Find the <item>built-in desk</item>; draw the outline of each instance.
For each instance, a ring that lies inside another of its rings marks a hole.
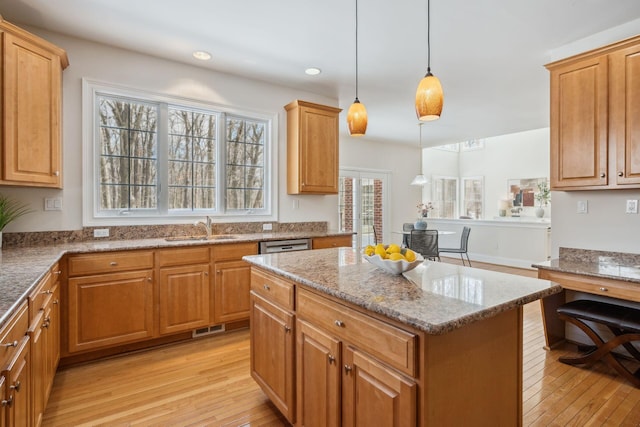
[[[556,311],[559,306],[570,299],[592,299],[609,300],[613,299],[615,303],[640,308],[640,254],[632,254],[565,248],[560,248],[559,258],[533,265],[538,268],[538,278],[554,281],[562,286],[564,292],[541,299],[546,346],[550,348],[564,341],[566,336],[565,325],[558,317]]]

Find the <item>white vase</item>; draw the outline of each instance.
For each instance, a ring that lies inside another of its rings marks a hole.
[[[541,218],[543,218],[545,213],[544,208],[542,207],[538,207],[535,211],[535,213],[536,217]]]

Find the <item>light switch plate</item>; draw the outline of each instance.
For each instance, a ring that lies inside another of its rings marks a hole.
[[[588,212],[588,201],[578,201],[577,204],[577,213],[580,214],[587,214]]]
[[[270,223],[265,223],[264,225],[263,223],[262,229],[263,227],[263,231],[271,231],[272,229],[272,224]]]
[[[627,200],[626,203],[626,213],[629,214],[637,214],[638,212],[638,200]]]

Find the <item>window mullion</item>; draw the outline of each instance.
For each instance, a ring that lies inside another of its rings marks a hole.
[[[226,139],[227,131],[226,114],[221,112],[218,116],[218,123],[216,135],[217,140],[216,149],[216,192],[216,210],[219,215],[226,214],[226,202],[227,182],[226,178],[227,168],[227,137]]]
[[[158,188],[157,192],[158,202],[158,210],[161,215],[168,215],[168,209],[169,190],[168,181],[168,148],[169,144],[168,113],[168,103],[158,103],[158,131],[157,135],[158,145],[157,149],[158,177]]]

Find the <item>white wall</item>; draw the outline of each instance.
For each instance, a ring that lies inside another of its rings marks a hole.
[[[508,179],[541,178],[549,176],[549,127],[494,137],[485,139],[485,148],[480,150],[462,151],[458,153],[435,149],[425,149],[423,171],[428,176],[440,175],[466,177],[484,176],[485,193],[484,195],[485,207],[484,219],[490,219],[498,215],[497,202],[506,197],[508,188],[507,183]],[[521,215],[535,217],[534,208],[525,208]],[[430,200],[431,191],[429,187],[425,192],[425,199]],[[545,216],[550,216],[548,208]]]
[[[338,99],[216,72],[197,67],[183,64],[44,31],[36,28],[26,28],[30,31],[66,49],[71,64],[63,74],[63,190],[28,188],[0,187],[1,192],[31,205],[35,212],[17,220],[5,228],[6,232],[19,231],[75,230],[82,228],[82,140],[81,81],[84,77],[155,92],[275,115],[278,117],[278,162],[279,202],[278,209],[280,222],[314,221],[328,221],[331,228],[337,227],[337,196],[290,196],[286,194],[286,116],[283,106],[296,98],[328,105],[338,105]],[[347,147],[346,153],[339,155],[342,163],[372,168],[368,161],[386,169],[392,169],[383,162],[376,162],[376,156],[362,156],[363,152],[370,152],[370,148],[363,140],[359,140],[359,148],[348,149],[351,144],[349,136],[341,134],[341,144]],[[43,210],[44,197],[62,197],[64,210],[52,212]],[[386,153],[399,161],[399,157],[390,148]],[[299,209],[293,209],[293,199],[299,199]],[[399,204],[407,204],[400,201],[394,195],[394,200]],[[341,126],[345,115],[344,111],[340,116]],[[414,154],[407,158],[418,158]]]

